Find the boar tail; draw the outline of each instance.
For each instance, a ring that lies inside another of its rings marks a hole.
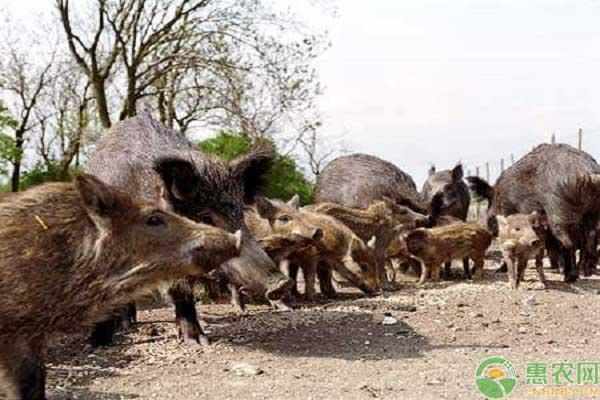
[[[476,176],[470,176],[466,178],[469,188],[479,199],[487,200],[490,204],[493,197],[494,191],[493,187],[489,183],[483,179]]]

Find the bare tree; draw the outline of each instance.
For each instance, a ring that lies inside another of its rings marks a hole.
[[[37,106],[54,77],[54,63],[57,49],[50,49],[48,57],[33,57],[37,53],[35,43],[29,43],[18,39],[7,33],[2,44],[2,51],[6,58],[2,64],[2,79],[0,83],[0,89],[7,100],[6,103],[11,114],[15,121],[13,126],[14,146],[13,158],[9,162],[12,166],[11,181],[11,189],[14,193],[19,190],[23,157],[27,136],[36,126],[38,121],[35,117]]]
[[[305,161],[313,175],[316,177],[320,174],[324,166],[336,156],[348,152],[345,146],[339,138],[325,138],[319,135],[320,122],[316,122],[305,131],[298,139]]]

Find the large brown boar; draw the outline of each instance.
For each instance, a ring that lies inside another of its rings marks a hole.
[[[420,195],[412,178],[393,164],[374,156],[363,154],[353,154],[339,157],[330,162],[317,177],[315,189],[315,202],[320,203],[334,203],[354,208],[365,209],[374,202],[388,197],[393,203],[407,206],[416,211],[426,215],[428,207]],[[387,278],[385,270],[385,251],[389,243],[382,243],[377,248],[377,272],[383,289],[390,290],[395,288]]]
[[[251,201],[260,188],[273,156],[271,148],[256,148],[248,154],[226,163],[201,152],[180,133],[164,127],[147,115],[141,115],[114,125],[99,141],[85,168],[105,181],[148,201],[162,203],[174,212],[198,222],[203,222],[232,232],[241,229],[245,236],[241,256],[232,260],[220,268],[237,286],[246,288],[257,297],[265,298],[275,306],[283,305],[280,301],[289,291],[292,282],[279,271],[275,264],[249,235],[243,219],[245,201]],[[194,281],[184,280],[173,285],[169,293],[174,305],[180,337],[187,342],[199,342],[203,334],[197,319],[193,293],[190,288]],[[108,322],[97,327],[92,344],[97,345],[110,343],[114,323]]]
[[[459,222],[444,226],[427,229],[419,228],[409,233],[406,237],[406,245],[409,252],[423,263],[419,284],[423,284],[428,279],[430,274],[433,281],[439,280],[442,263],[456,259],[471,258],[474,262],[474,280],[482,279],[485,253],[492,241],[492,235],[486,229],[476,224]]]
[[[127,193],[107,185],[91,175],[80,175],[74,184],[59,183],[40,186],[14,196],[7,202],[0,203],[0,315],[0,365],[9,384],[0,386],[11,399],[44,399],[44,348],[49,337],[56,332],[74,332],[103,318],[114,309],[155,288],[161,282],[189,275],[202,275],[240,253],[241,232],[234,235],[217,228],[197,223],[159,208],[153,204],[132,199]]]
[[[534,212],[528,215],[524,214],[515,214],[508,216],[496,215],[498,226],[498,242],[502,252],[504,261],[507,264],[509,284],[513,289],[517,289],[524,276],[524,272],[530,259],[535,257],[535,263],[541,285],[545,288],[547,284],[543,269],[544,240],[546,235],[547,219],[545,213],[541,212]]]
[[[473,191],[488,201],[488,224],[493,233],[498,234],[494,215],[528,214],[538,210],[544,210],[548,216],[549,232],[546,244],[549,252],[557,252],[560,256],[560,261],[564,268],[565,281],[572,282],[578,279],[578,269],[583,270],[587,277],[596,268],[597,258],[596,248],[597,244],[596,226],[600,218],[600,166],[593,157],[568,145],[562,144],[543,144],[538,146],[501,174],[494,187],[478,177],[467,178]],[[576,250],[580,250],[580,258],[576,269],[575,264]]]

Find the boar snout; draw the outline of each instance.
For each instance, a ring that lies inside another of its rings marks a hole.
[[[217,236],[213,237],[193,243],[189,248],[189,252],[193,264],[200,267],[203,273],[209,272],[229,260],[239,256],[241,252],[242,242],[242,232],[238,230],[235,234],[224,233],[223,237]]]

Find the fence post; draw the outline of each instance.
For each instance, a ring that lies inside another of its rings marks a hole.
[[[578,131],[577,135],[578,141],[577,140],[578,146],[577,148],[580,150],[582,150],[582,140],[583,132],[581,128],[579,128]]]
[[[504,172],[504,160],[502,157],[500,161],[500,166],[501,172]]]
[[[490,179],[490,169],[489,162],[486,162],[486,179],[489,183]]]
[[[556,137],[555,133],[552,133],[551,136],[551,144],[556,144]]]
[[[511,154],[510,158],[511,156],[511,165],[514,165],[514,154]]]

